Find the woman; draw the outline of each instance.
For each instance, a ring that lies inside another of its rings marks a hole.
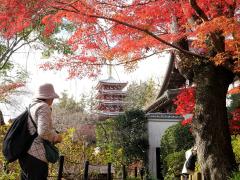
[[[21,173],[21,180],[47,180],[48,172],[48,162],[45,155],[45,151],[43,143],[43,140],[47,140],[53,143],[61,143],[62,139],[61,135],[57,134],[52,125],[52,120],[51,113],[52,115],[51,106],[54,99],[59,97],[55,92],[54,88],[52,84],[44,84],[40,86],[35,94],[35,98],[30,106],[30,113],[34,122],[36,123],[37,129],[29,118],[28,123],[30,133],[33,134],[37,131],[38,135],[34,140],[27,154],[23,157],[18,160],[22,170]]]

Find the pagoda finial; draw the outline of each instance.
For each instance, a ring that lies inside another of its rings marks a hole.
[[[111,60],[108,67],[109,78],[110,77],[112,77],[112,65]]]

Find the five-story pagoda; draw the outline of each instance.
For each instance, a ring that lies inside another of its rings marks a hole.
[[[105,119],[107,118],[116,116],[122,113],[123,112],[124,100],[125,96],[126,98],[126,92],[122,90],[127,84],[127,82],[121,82],[117,80],[112,77],[112,65],[110,65],[109,68],[109,76],[108,78],[104,80],[100,80],[97,85],[96,88],[98,91],[96,98],[98,101],[97,109],[99,113],[100,119]]]

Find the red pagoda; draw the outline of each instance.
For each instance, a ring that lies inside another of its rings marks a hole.
[[[111,68],[110,66],[109,74],[109,78],[104,80],[100,80],[98,83],[96,88],[98,91],[96,98],[98,101],[97,109],[99,112],[100,119],[105,119],[107,118],[116,116],[122,113],[123,113],[124,99],[126,96],[126,92],[122,90],[127,84],[127,82],[121,82],[113,78],[111,74]]]

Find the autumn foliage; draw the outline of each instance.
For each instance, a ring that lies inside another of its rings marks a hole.
[[[66,57],[65,61],[54,62],[53,67],[67,67],[74,70],[76,76],[84,72],[81,68],[87,63],[91,64],[95,63],[99,64],[103,64],[108,60],[117,60],[126,64],[132,60],[137,60],[145,57],[145,53],[152,52],[157,53],[168,46],[163,43],[159,43],[159,40],[150,36],[145,32],[151,32],[159,38],[170,43],[184,37],[193,38],[192,49],[198,54],[208,54],[209,48],[206,44],[206,40],[210,33],[218,31],[222,33],[226,38],[225,43],[225,51],[217,54],[209,59],[217,65],[226,65],[230,55],[233,56],[231,63],[236,64],[230,68],[235,72],[239,72],[239,66],[235,66],[239,63],[239,42],[240,34],[239,32],[240,26],[237,20],[238,16],[231,15],[231,8],[239,6],[239,1],[223,0],[214,1],[212,0],[198,0],[198,5],[205,13],[209,20],[207,21],[200,18],[196,23],[190,23],[188,19],[196,16],[195,11],[187,0],[179,1],[167,1],[163,0],[153,1],[144,1],[136,0],[131,2],[123,1],[113,1],[109,0],[104,2],[94,1],[78,1],[71,3],[67,1],[56,2],[52,1],[51,8],[59,10],[55,13],[44,17],[42,21],[45,27],[45,33],[48,35],[52,33],[57,24],[63,23],[63,17],[67,19],[70,23],[74,24],[75,30],[67,41],[73,51],[78,52],[70,57]],[[171,23],[173,22],[173,16],[175,16],[178,22],[178,29],[176,33],[172,31]],[[120,22],[127,22],[130,26]],[[80,71],[74,68],[79,66]],[[131,28],[131,26],[139,28]]]
[[[139,60],[153,54],[157,54],[168,47],[177,49],[181,52],[200,58],[189,64],[185,64],[186,68],[191,68],[194,64],[198,64],[207,61],[213,63],[217,66],[221,66],[237,74],[240,74],[240,25],[239,21],[240,15],[240,0],[200,0],[196,1],[192,0],[170,1],[162,0],[146,1],[138,0],[128,1],[118,0],[120,1],[110,0],[105,1],[87,0],[75,1],[63,0],[59,1],[53,0],[41,0],[37,1],[27,0],[2,0],[0,7],[0,31],[2,37],[10,39],[16,34],[27,28],[34,26],[36,22],[40,22],[42,26],[42,32],[43,36],[50,37],[56,33],[56,29],[60,28],[64,31],[66,26],[72,26],[71,31],[66,39],[66,42],[74,53],[57,60],[46,63],[42,65],[42,69],[51,69],[60,70],[67,68],[70,78],[74,77],[95,76],[100,73],[101,66],[113,60],[126,65],[128,67],[135,67],[134,64]],[[179,95],[176,105],[178,103],[177,113],[187,114],[193,110],[194,106],[194,89],[187,89]],[[184,37],[191,41],[189,50],[184,50],[172,43]],[[221,42],[221,37],[223,37],[223,47],[218,47],[215,42]],[[183,104],[187,101],[187,106]],[[234,112],[234,116],[238,113]]]
[[[153,55],[159,54],[163,51],[171,51],[175,56],[175,62],[181,72],[196,83],[196,92],[201,94],[203,98],[197,97],[193,124],[197,126],[192,129],[197,138],[195,143],[199,146],[198,159],[202,169],[203,175],[209,179],[225,180],[236,166],[231,148],[230,135],[227,129],[227,119],[225,109],[226,90],[235,77],[240,76],[240,0],[133,0],[53,0],[3,0],[0,5],[0,38],[11,39],[28,28],[34,27],[36,22],[41,25],[35,30],[40,32],[43,37],[47,39],[64,35],[63,39],[72,52],[63,57],[50,61],[43,65],[43,69],[58,70],[67,69],[70,77],[96,76],[100,71],[102,66],[108,64],[124,64],[127,69],[135,68],[137,61]],[[190,107],[183,107],[179,109],[188,112],[192,109],[194,103],[191,98]],[[208,96],[203,96],[204,92],[213,97],[211,103]],[[209,84],[213,91],[207,92]],[[234,111],[234,117],[238,117],[238,113]],[[210,94],[215,91],[220,93],[215,94]],[[213,103],[214,109],[209,109]],[[207,114],[205,109],[210,110]],[[183,99],[187,100],[186,95]]]
[[[229,94],[239,94],[240,92],[240,86],[236,86],[238,87],[235,87],[229,90],[228,93]]]
[[[179,94],[176,99],[174,103],[177,105],[176,111],[176,115],[177,114],[183,115],[192,113],[194,109],[195,101],[195,88],[193,87],[189,87],[191,88],[184,88],[180,90]]]
[[[211,47],[207,45],[208,38],[210,33],[217,32],[225,36],[225,50],[208,59],[218,65],[226,66],[233,71],[239,73],[239,52],[240,26],[238,21],[239,15],[239,0],[199,0],[191,4],[188,0],[174,1],[158,0],[148,1],[137,0],[129,1],[116,0],[99,1],[93,0],[89,1],[85,0],[78,1],[60,0],[62,1],[50,0],[40,0],[36,1],[28,0],[2,0],[0,7],[0,31],[2,36],[6,38],[12,38],[14,34],[19,33],[25,29],[34,26],[36,22],[40,22],[42,25],[41,31],[44,36],[49,37],[54,34],[59,27],[63,29],[68,25],[72,26],[72,32],[69,33],[66,42],[75,53],[67,56],[59,61],[50,62],[43,66],[44,69],[58,69],[67,68],[71,78],[72,77],[94,76],[98,74],[101,66],[112,60],[117,60],[129,67],[133,66],[138,60],[153,54],[158,54],[162,50],[168,47],[176,47],[171,43],[184,37],[192,40],[191,48],[193,53],[207,57]],[[197,5],[201,9],[204,16],[200,14],[196,14],[195,7]],[[174,18],[178,25],[173,28]],[[177,29],[175,33],[172,29]],[[231,64],[227,63],[231,60]]]
[[[178,114],[184,116],[190,114],[192,114],[194,109],[195,103],[195,88],[193,87],[188,87],[190,88],[185,88],[181,89],[178,95],[174,101],[174,103],[177,107],[176,110],[176,114]],[[192,117],[185,119],[182,121],[182,125],[185,125],[191,123],[192,119]]]
[[[191,87],[187,88],[184,88],[180,91],[178,95],[174,101],[174,105],[175,103],[177,107],[176,110],[176,114],[178,114],[184,116],[191,114],[193,114],[195,105],[195,87]],[[231,116],[231,119],[229,119],[229,124],[230,132],[233,134],[240,134],[240,107],[239,107],[230,112]],[[192,117],[185,119],[181,122],[183,126],[184,125],[191,124],[192,120]],[[230,89],[229,93],[231,91]]]
[[[40,0],[36,1],[28,0],[1,0],[0,9],[0,32],[2,37],[9,39],[13,38],[17,33],[20,33],[26,29],[31,27],[35,25],[43,15],[45,8],[49,5],[47,0]]]
[[[14,82],[16,83],[11,83],[4,85],[0,85],[0,101],[4,100],[6,98],[14,91],[19,88],[24,86],[25,84],[26,83],[18,82]]]

